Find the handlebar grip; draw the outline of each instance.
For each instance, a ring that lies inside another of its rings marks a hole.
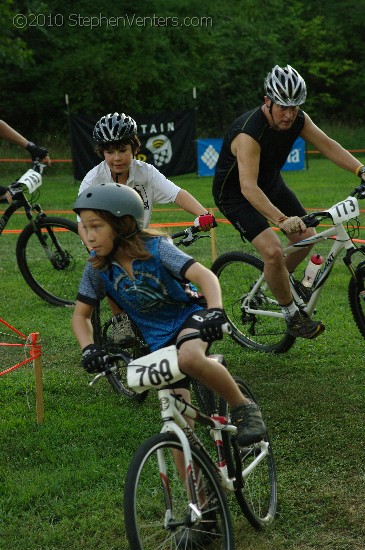
[[[301,218],[307,228],[310,227],[316,227],[318,224],[319,226],[320,221],[316,216],[315,214],[307,214],[309,215],[304,216]]]
[[[226,322],[226,323],[222,325],[222,330],[223,334],[231,334],[232,332],[232,325],[230,323]]]

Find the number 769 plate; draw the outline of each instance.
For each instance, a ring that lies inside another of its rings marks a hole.
[[[134,389],[138,394],[151,388],[158,389],[177,381],[185,377],[179,368],[177,351],[175,345],[163,348],[152,353],[132,361],[127,367],[127,383],[129,387]]]

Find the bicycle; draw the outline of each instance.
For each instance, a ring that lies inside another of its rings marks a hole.
[[[169,346],[133,361],[124,353],[117,354],[118,360],[122,360],[127,371],[128,385],[138,393],[157,389],[163,426],[160,433],[152,436],[141,445],[132,458],[126,476],[124,498],[125,527],[130,548],[134,550],[200,548],[233,550],[234,538],[232,521],[226,495],[234,494],[241,510],[256,529],[267,527],[274,519],[277,508],[277,488],[275,463],[271,444],[267,432],[261,442],[242,449],[237,446],[235,439],[236,427],[230,423],[230,412],[226,401],[193,379],[192,383],[198,407],[185,401],[164,386],[185,377],[178,367],[176,346]],[[213,443],[214,451],[211,455],[201,437],[188,423],[187,418],[205,427],[209,433],[210,449]],[[241,378],[234,377],[244,395],[254,400],[255,396]],[[92,385],[109,373],[105,371],[96,375],[90,383]],[[214,358],[224,364],[223,356],[215,354]],[[178,452],[182,453],[183,461],[178,458]],[[190,546],[189,540],[195,540],[194,546]]]
[[[45,165],[36,160],[23,176],[9,185],[7,189],[12,197],[12,201],[0,218],[0,236],[14,212],[23,208],[29,222],[20,233],[16,246],[16,259],[21,274],[28,285],[38,296],[52,305],[61,306],[73,306],[75,302],[75,296],[85,261],[83,250],[87,251],[78,235],[77,224],[71,220],[48,216],[36,202],[39,196],[39,189],[42,184],[42,173]],[[0,201],[6,203],[6,198]]]
[[[123,351],[128,354],[133,358],[137,358],[147,354],[149,349],[135,324],[129,320],[130,327],[135,335],[122,342],[115,342],[114,329],[109,306],[104,307],[101,303],[94,307],[92,315],[92,321],[94,340],[95,344],[104,349],[109,354],[117,355],[119,351]],[[141,403],[146,399],[149,391],[139,394],[127,386],[125,376],[125,368],[116,366],[118,367],[108,374],[107,380],[117,394],[135,401]],[[201,238],[210,236],[205,234],[202,235],[200,229],[194,226],[190,226],[182,231],[174,233],[170,236],[173,240],[180,239],[175,246],[189,246]],[[196,298],[204,307],[204,302],[202,296],[196,296]]]
[[[264,264],[260,258],[244,252],[232,251],[219,256],[210,268],[219,278],[222,291],[224,308],[232,327],[232,338],[243,347],[265,352],[284,353],[294,345],[295,338],[288,333],[286,323],[280,307],[265,281],[263,273]],[[365,246],[358,247],[353,241],[359,222],[350,235],[350,220],[358,217],[360,212],[358,202],[365,197],[365,184],[361,184],[345,199],[326,210],[313,212],[302,218],[307,227],[317,227],[322,220],[327,219],[332,222],[332,227],[284,248],[284,255],[288,255],[299,248],[303,248],[335,239],[309,292],[290,275],[290,284],[292,295],[297,305],[305,315],[312,316],[315,310],[325,284],[329,279],[333,268],[342,250],[345,250],[344,263],[350,271],[351,277],[348,288],[348,298],[354,320],[361,334],[365,337],[365,258],[354,266],[353,259],[354,254],[365,256]]]

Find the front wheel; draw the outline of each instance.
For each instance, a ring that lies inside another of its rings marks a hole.
[[[365,338],[365,261],[357,267],[356,274],[356,280],[353,278],[350,279],[348,290],[348,294],[351,311],[356,324],[362,336]]]
[[[163,550],[199,548],[209,548],[209,550],[234,550],[233,528],[227,502],[215,470],[198,448],[191,447],[192,456],[196,474],[197,487],[202,515],[200,522],[196,522],[189,506],[189,483],[185,483],[182,465],[182,445],[174,434],[165,433],[153,436],[142,444],[133,457],[127,472],[124,499],[124,512],[126,532],[130,548],[134,550],[147,550],[158,549]]]
[[[257,529],[266,527],[273,521],[277,510],[277,484],[275,463],[271,444],[267,431],[262,443],[250,445],[245,448],[239,448],[233,437],[223,430],[222,438],[229,476],[235,478],[235,496],[242,511],[252,525]],[[256,402],[255,396],[241,378],[235,376],[234,378],[241,392],[244,396]],[[220,404],[220,415],[229,416],[229,408],[227,402],[221,397]],[[267,446],[267,454],[260,455]],[[253,468],[253,463],[257,458],[258,464]],[[258,462],[261,455],[263,460]]]
[[[17,242],[16,251],[16,257],[20,271],[26,282],[37,295],[52,305],[61,306],[73,306],[82,273],[88,254],[78,234],[76,223],[70,220],[61,218],[44,216],[28,224],[21,233]]]
[[[222,291],[223,305],[233,329],[232,338],[241,345],[258,351],[280,353],[288,351],[295,342],[295,338],[288,333],[286,323],[282,316],[274,316],[281,313],[281,308],[276,299],[271,292],[264,279],[257,287],[255,293],[251,293],[257,282],[262,275],[264,266],[262,260],[252,255],[240,252],[228,252],[218,257],[210,268],[218,277]]]

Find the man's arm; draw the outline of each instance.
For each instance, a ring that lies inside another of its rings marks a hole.
[[[233,155],[237,158],[241,191],[244,196],[258,212],[259,212],[267,219],[277,224],[285,216],[280,210],[273,205],[266,195],[257,185],[261,150],[259,144],[252,138],[246,134],[240,133],[232,140],[231,148]]]
[[[363,164],[337,142],[328,136],[318,126],[317,127],[306,113],[304,127],[300,135],[305,141],[309,143],[317,149],[327,158],[339,167],[354,173],[356,173],[357,168]]]
[[[49,164],[51,164],[51,160],[49,156],[48,151],[43,147],[36,146],[36,145],[28,140],[2,120],[0,120],[0,137],[8,141],[26,149],[31,155],[33,160],[36,156],[45,161]]]
[[[0,120],[0,137],[10,142],[20,146],[24,148],[26,148],[27,145],[29,141],[20,134],[17,132],[6,123],[2,120]]]

